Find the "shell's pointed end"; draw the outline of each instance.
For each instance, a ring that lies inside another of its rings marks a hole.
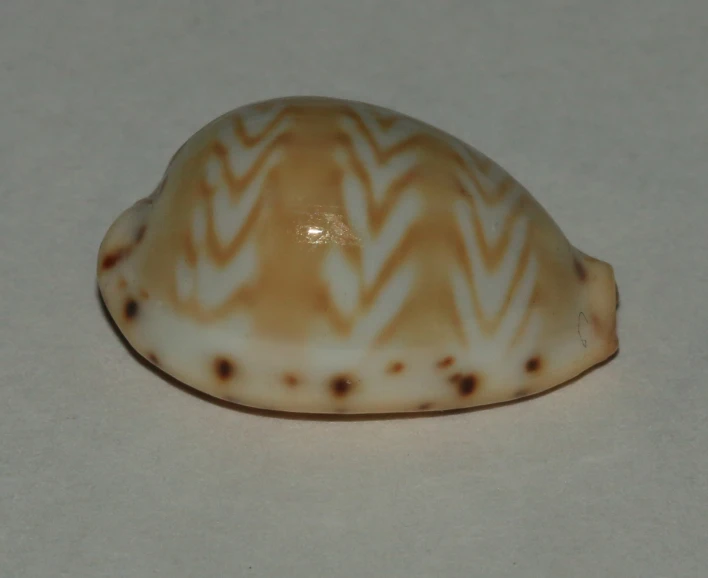
[[[138,262],[141,258],[141,252],[151,234],[150,230],[151,216],[155,199],[162,188],[158,187],[151,195],[136,202],[120,214],[113,222],[104,235],[97,254],[96,271],[97,287],[104,305],[123,336],[134,346],[134,336],[130,329],[141,312],[142,304],[148,297],[139,280]]]
[[[583,257],[588,270],[587,287],[588,312],[585,316],[593,337],[596,363],[601,363],[618,352],[619,348],[619,340],[617,328],[617,320],[619,308],[619,288],[612,265],[604,261],[588,256]]]
[[[124,266],[125,262],[131,257],[135,250],[142,242],[146,234],[148,225],[148,219],[154,203],[162,192],[166,179],[164,178],[150,195],[137,201],[133,205],[126,209],[115,219],[106,232],[101,242],[97,256],[96,273],[100,285],[103,278],[109,275],[113,275]]]
[[[146,231],[146,214],[147,203],[140,201],[122,212],[109,228],[105,234],[98,252],[96,273],[99,280],[103,277],[116,271],[121,268],[125,260],[129,258],[144,236]]]

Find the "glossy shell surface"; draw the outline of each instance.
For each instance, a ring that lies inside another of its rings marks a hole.
[[[98,283],[106,308],[131,346],[154,365],[188,385],[214,397],[257,408],[308,413],[379,413],[448,410],[508,401],[551,389],[605,360],[619,348],[616,330],[616,286],[612,266],[578,251],[528,191],[497,164],[457,138],[420,121],[374,105],[328,98],[289,97],[246,105],[221,116],[197,132],[176,152],[155,192],[124,211],[109,228],[100,246],[97,265]]]

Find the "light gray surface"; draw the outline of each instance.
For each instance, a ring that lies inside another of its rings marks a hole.
[[[268,1],[4,0],[0,8],[0,570],[2,578],[196,576],[436,578],[467,576],[701,578],[708,573],[708,356],[707,285],[708,153],[708,3],[702,0],[668,2],[640,0],[387,1]],[[322,94],[362,99],[399,109],[455,133],[494,158],[526,184],[579,248],[614,264],[621,292],[619,357],[583,379],[536,400],[488,410],[422,419],[349,421],[283,419],[219,407],[169,384],[134,360],[103,317],[94,287],[95,257],[101,237],[118,213],[154,187],[172,153],[190,134],[215,116],[242,103],[285,94]]]

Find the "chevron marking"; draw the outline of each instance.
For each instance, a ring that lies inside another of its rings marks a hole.
[[[250,241],[244,245],[235,258],[228,261],[223,268],[206,259],[200,259],[194,274],[200,304],[207,309],[217,308],[221,306],[240,288],[247,284],[253,277],[257,271],[258,264],[256,246],[254,242]]]
[[[353,323],[348,339],[354,341],[372,342],[399,313],[414,285],[415,270],[412,263],[397,266],[381,288],[377,288],[387,264],[398,248],[402,246],[411,227],[422,214],[423,202],[417,191],[406,188],[399,191],[400,197],[382,220],[378,229],[373,226],[376,214],[376,204],[388,198],[393,184],[404,174],[413,168],[417,160],[415,155],[395,155],[381,165],[365,139],[354,131],[352,136],[353,150],[337,150],[334,158],[345,170],[341,183],[344,206],[352,232],[361,240],[358,245],[360,253],[359,269],[345,260],[339,248],[332,247],[322,274],[329,286],[331,297]],[[353,168],[358,166],[369,170],[364,176]],[[349,132],[355,129],[354,123],[344,123]],[[373,300],[371,306],[363,312],[364,303]],[[354,279],[361,279],[360,283],[355,283]],[[345,284],[349,290],[342,290]]]
[[[341,124],[346,130],[350,138],[358,164],[369,177],[374,201],[378,204],[385,200],[393,183],[411,171],[418,162],[418,156],[415,150],[409,150],[392,154],[391,150],[402,143],[408,135],[406,131],[393,130],[384,132],[378,128],[376,122],[364,116],[361,125],[349,117],[342,118]]]
[[[361,240],[363,279],[366,286],[370,287],[375,283],[383,268],[397,246],[399,246],[411,226],[422,212],[422,202],[418,195],[409,194],[402,197],[398,204],[392,211],[384,223],[378,235],[374,235],[370,229],[367,216],[365,196],[362,192],[360,184],[354,176],[350,174],[343,178],[343,191],[346,209],[353,229]]]
[[[517,267],[516,274],[521,270],[521,276],[517,290],[510,295],[508,305],[498,312],[497,317],[491,320],[481,318],[475,305],[474,285],[470,284],[467,276],[461,267],[454,267],[451,276],[451,281],[456,304],[467,343],[479,344],[484,343],[489,352],[500,352],[512,347],[525,347],[532,343],[540,328],[537,311],[530,311],[531,302],[536,284],[536,276],[538,265],[535,259],[529,255],[527,265],[522,269]]]
[[[250,173],[255,170],[261,171],[259,167],[268,155],[268,151],[277,145],[277,140],[293,126],[287,115],[287,110],[282,106],[275,106],[267,110],[255,113],[236,115],[232,121],[225,124],[218,134],[216,142],[220,143],[220,155],[212,160],[217,161],[221,160],[225,166],[229,179],[228,183],[237,185],[231,194],[238,194],[239,185],[246,185]],[[212,163],[208,170],[208,176],[217,180],[224,178],[223,169],[219,169]]]
[[[537,311],[533,310],[529,311],[532,307],[531,301],[536,287],[536,281],[538,269],[538,264],[533,254],[527,249],[526,253],[521,253],[521,258],[527,257],[525,268],[523,262],[519,264],[518,273],[521,268],[521,277],[517,284],[517,290],[513,293],[506,309],[506,313],[500,321],[496,331],[496,335],[501,345],[508,347],[512,345],[526,345],[529,341],[529,337],[533,338],[540,328],[537,323],[538,317]],[[526,329],[526,337],[518,343],[514,343],[521,337],[520,332]],[[526,319],[529,314],[530,318]]]
[[[475,306],[475,298],[473,288],[461,267],[457,266],[451,266],[451,284],[460,322],[467,343],[482,343],[486,338],[482,331],[482,325],[479,321],[479,315]]]
[[[213,155],[206,160],[204,172],[207,194],[196,203],[192,217],[190,236],[192,252],[177,262],[177,294],[181,301],[197,301],[201,308],[212,310],[222,307],[241,288],[248,284],[257,272],[258,263],[256,240],[247,238],[245,227],[259,211],[264,184],[272,168],[281,161],[285,153],[277,147],[276,139],[289,127],[281,107],[276,106],[250,116],[244,121],[238,117],[221,129]],[[263,134],[256,136],[248,133],[262,129]]]
[[[176,265],[178,298],[182,301],[197,299],[201,307],[208,309],[221,307],[229,299],[231,295],[250,280],[257,271],[257,249],[254,240],[245,243],[235,258],[227,261],[223,267],[207,257],[208,249],[206,208],[202,205],[197,205],[193,216],[191,240],[196,259],[194,266],[190,265],[186,257],[181,257]]]
[[[483,235],[490,245],[496,245],[506,230],[506,225],[512,214],[520,198],[521,194],[518,188],[511,189],[504,198],[504,202],[487,203],[484,194],[480,191],[472,180],[467,175],[459,174],[460,182],[465,192],[469,197],[478,218],[474,221],[481,226]]]
[[[418,127],[405,117],[398,115],[388,115],[376,108],[368,105],[355,103],[351,108],[365,129],[365,136],[369,137],[377,146],[377,150],[391,149],[408,139],[419,131]],[[349,129],[355,131],[360,130],[359,124],[352,118],[346,118],[342,120]],[[379,119],[386,119],[382,124]]]
[[[242,143],[248,147],[250,142],[263,143],[267,146],[268,138],[264,138],[270,133],[278,133],[274,129],[280,125],[285,119],[285,112],[288,106],[284,101],[279,102],[272,102],[265,106],[258,108],[252,107],[251,111],[247,114],[238,116],[242,129],[241,133]]]
[[[506,200],[509,195],[517,196],[521,193],[517,182],[505,170],[478,151],[455,138],[451,138],[447,144],[459,155],[461,173],[465,188],[469,190],[474,189],[485,202],[491,206]]]
[[[536,271],[536,264],[532,257],[529,244],[530,224],[527,219],[517,218],[515,223],[511,217],[511,212],[514,207],[512,203],[502,205],[506,210],[504,230],[509,230],[508,244],[503,251],[496,251],[500,258],[491,269],[486,262],[485,253],[491,252],[483,231],[476,229],[480,224],[480,220],[475,213],[476,207],[483,206],[483,202],[475,204],[461,198],[456,202],[454,211],[458,222],[458,229],[463,241],[471,275],[469,295],[465,293],[458,273],[453,278],[454,289],[458,306],[464,311],[465,318],[469,320],[467,309],[473,304],[480,327],[485,333],[497,332],[500,339],[507,339],[509,332],[518,329],[522,324],[526,309],[535,287]],[[506,290],[499,291],[500,286]]]
[[[400,312],[414,284],[415,270],[413,263],[409,262],[399,267],[380,293],[373,306],[364,314],[359,317],[353,329],[350,339],[353,342],[374,343],[377,338]]]
[[[232,190],[226,181],[222,163],[216,158],[210,159],[207,166],[207,175],[208,183],[212,189],[211,202],[211,213],[214,231],[221,247],[227,247],[236,239],[251,215],[262,193],[263,185],[269,174],[271,168],[282,160],[284,154],[280,151],[274,151],[259,172],[243,191],[239,199],[233,199]]]
[[[355,302],[360,308],[364,299],[381,279],[385,266],[397,247],[402,244],[411,225],[422,211],[422,203],[419,196],[411,192],[402,198],[378,234],[373,233],[366,218],[365,194],[361,184],[353,174],[346,174],[342,183],[346,211],[354,232],[361,240],[359,247],[361,252],[361,286],[351,282],[358,276],[354,268],[338,255],[339,250],[333,251],[330,257],[329,267],[325,269],[325,275],[330,287],[330,294],[334,296],[342,289],[336,286],[344,283],[345,276],[350,280],[350,292],[347,298],[350,312]],[[349,339],[372,341],[400,311],[413,286],[413,270],[410,264],[406,266],[399,266],[376,295],[372,307],[365,312],[360,311]],[[353,288],[359,286],[355,296]],[[338,266],[335,275],[334,263]],[[336,296],[340,303],[343,297]]]
[[[522,254],[522,250],[525,243],[527,231],[527,223],[523,222],[513,229],[510,244],[497,268],[491,271],[485,267],[484,258],[480,244],[473,231],[472,216],[472,210],[469,204],[459,200],[455,207],[455,212],[462,237],[467,251],[467,255],[472,272],[482,313],[485,319],[493,318],[499,314],[507,297],[507,293],[511,288],[517,268],[517,258]],[[499,287],[508,288],[507,292],[499,291]]]

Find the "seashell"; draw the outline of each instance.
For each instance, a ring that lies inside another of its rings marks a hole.
[[[619,349],[616,328],[617,295],[613,267],[576,249],[533,196],[499,165],[453,136],[408,116],[370,104],[322,97],[289,97],[250,104],[226,113],[193,134],[174,155],[154,193],[125,210],[107,230],[98,252],[97,277],[103,301],[121,333],[139,354],[178,380],[213,397],[256,408],[304,413],[388,413],[450,410],[503,402],[540,393],[566,382],[611,357]]]

